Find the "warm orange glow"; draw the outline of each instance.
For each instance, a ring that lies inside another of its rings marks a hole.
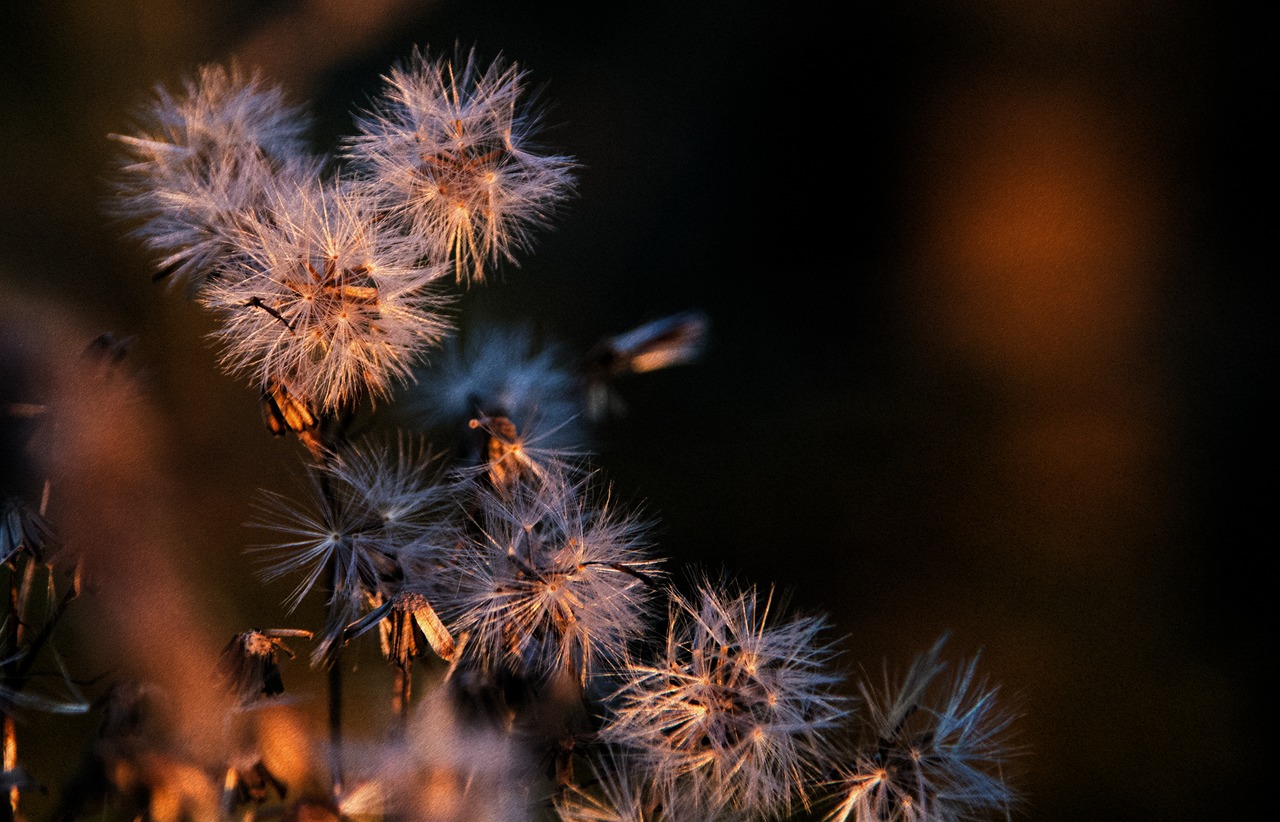
[[[923,225],[925,258],[920,284],[924,317],[945,346],[969,352],[1012,378],[1036,382],[1045,377],[1083,379],[1131,344],[1153,284],[1151,258],[1158,207],[1126,162],[1121,146],[1133,139],[1103,103],[1076,89],[1024,87],[996,76],[967,91],[948,90],[932,124],[938,149],[933,178],[923,183],[934,204]]]
[[[919,222],[920,264],[909,309],[916,319],[914,334],[928,356],[961,363],[988,381],[991,400],[1002,410],[976,472],[985,478],[969,506],[998,525],[999,533],[1025,536],[996,542],[1012,551],[1039,550],[1062,560],[1125,562],[1124,551],[1105,536],[1150,521],[1146,508],[1133,508],[1152,469],[1162,423],[1149,379],[1135,379],[1148,365],[1143,351],[1152,299],[1158,289],[1165,217],[1148,158],[1138,151],[1145,138],[1109,101],[1076,85],[980,72],[941,89],[924,123],[932,153],[917,183],[925,206]]]
[[[3,720],[4,737],[3,746],[3,771],[7,774],[17,767],[17,742],[16,731],[13,718],[6,714]],[[19,801],[19,789],[15,786],[8,791],[8,799],[11,807],[16,811]]]
[[[308,0],[289,8],[288,12],[273,16],[269,22],[258,27],[251,38],[240,49],[237,56],[245,65],[261,66],[267,74],[293,86],[304,86],[314,81],[323,69],[341,58],[367,47],[395,25],[403,23],[406,15],[422,11],[423,0],[369,0],[355,4],[340,0]],[[324,42],[327,47],[320,49],[313,47],[316,42]]]

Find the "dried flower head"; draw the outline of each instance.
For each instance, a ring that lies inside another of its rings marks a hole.
[[[580,374],[572,368],[560,344],[539,340],[528,326],[502,326],[481,321],[469,323],[460,335],[447,340],[436,363],[422,374],[405,396],[412,411],[426,424],[447,431],[459,439],[460,459],[479,462],[486,444],[469,434],[472,420],[506,418],[512,422],[524,442],[551,449],[577,448],[586,445],[583,386]]]
[[[503,260],[514,261],[514,253],[529,246],[531,230],[545,223],[551,210],[567,197],[572,185],[572,161],[564,156],[540,153],[533,140],[540,123],[526,88],[526,73],[500,59],[483,68],[473,51],[451,61],[418,53],[388,73],[381,98],[356,122],[360,133],[347,142],[345,154],[360,178],[362,190],[405,224],[433,259],[453,261],[458,282],[482,281],[486,268]]]
[[[827,668],[834,651],[817,637],[827,624],[821,617],[775,618],[772,594],[761,597],[754,588],[738,592],[725,581],[703,580],[693,600],[674,594],[664,656],[652,664],[632,664],[628,680],[617,693],[615,713],[601,732],[604,739],[632,751],[648,769],[653,783],[672,808],[690,803],[708,820],[726,812],[732,817],[778,817],[789,812],[795,799],[806,800],[806,784],[829,764],[835,751],[825,735],[844,715],[840,698],[831,691],[840,678]]]
[[[241,704],[248,704],[262,697],[277,696],[285,691],[278,660],[278,650],[290,658],[296,656],[285,643],[286,638],[312,638],[312,632],[298,629],[269,629],[267,630],[251,630],[235,634],[224,647],[219,661],[221,670],[229,686]]]
[[[219,267],[244,216],[262,207],[270,191],[283,182],[291,185],[319,174],[320,161],[309,154],[306,135],[311,123],[301,109],[286,102],[282,89],[234,66],[207,65],[185,81],[180,93],[158,87],[153,100],[139,113],[133,135],[112,135],[125,146],[112,209],[120,215],[143,220],[133,233],[161,257],[162,274],[173,274],[170,282],[185,281],[195,290]]]
[[[207,284],[200,301],[221,316],[222,326],[214,335],[223,343],[223,365],[233,372],[247,374],[264,390],[280,383],[322,412],[339,410],[365,395],[385,396],[395,382],[408,379],[414,359],[439,341],[449,326],[441,312],[445,300],[431,287],[443,269],[418,264],[408,239],[377,221],[361,200],[339,184],[311,183],[273,192],[268,209],[247,220],[235,237],[236,255],[225,265],[226,276]]]
[[[825,818],[830,822],[958,822],[981,819],[1007,812],[1014,796],[1001,771],[1011,755],[1006,738],[1013,716],[996,705],[998,690],[976,676],[976,658],[960,664],[949,679],[940,679],[949,666],[939,658],[945,636],[917,659],[901,682],[893,685],[886,674],[881,690],[863,682],[861,689],[866,705],[864,740],[839,783],[838,806]]]
[[[474,433],[481,456],[472,468],[463,468],[463,474],[472,473],[484,476],[490,486],[502,494],[524,484],[532,485],[547,484],[549,494],[557,494],[566,487],[572,477],[583,475],[585,469],[581,463],[574,461],[580,454],[561,449],[545,447],[541,442],[541,437],[519,430],[509,418],[501,416],[493,417],[481,415],[469,421],[469,427]]]
[[[581,484],[549,479],[517,482],[508,488],[479,487],[474,532],[454,556],[454,565],[445,575],[458,632],[470,633],[466,651],[484,666],[509,669],[525,676],[543,676],[559,671],[584,680],[602,665],[620,661],[628,646],[646,627],[649,600],[655,591],[656,562],[645,553],[644,524],[634,516],[616,512],[606,493],[599,494]]]
[[[402,442],[397,450],[364,442],[342,453],[326,466],[313,468],[309,476],[313,496],[309,505],[299,507],[278,494],[267,494],[264,519],[256,524],[287,536],[285,541],[260,548],[276,555],[263,569],[263,578],[269,580],[298,572],[304,575],[287,601],[294,609],[327,571],[332,573],[328,621],[312,662],[323,660],[342,641],[343,633],[366,605],[381,605],[397,592],[406,574],[429,562],[435,546],[436,514],[449,498],[449,487],[442,483],[437,460],[422,448]]]
[[[428,646],[441,658],[448,661],[454,658],[457,648],[455,640],[436,612],[427,595],[415,590],[412,582],[345,629],[344,636],[349,640],[364,634],[375,626],[379,626],[383,656],[402,669],[409,667],[415,659],[423,656]]]

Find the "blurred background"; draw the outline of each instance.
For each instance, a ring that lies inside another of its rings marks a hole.
[[[102,210],[116,133],[153,86],[232,55],[282,82],[317,115],[317,148],[330,148],[391,63],[419,45],[506,54],[546,84],[548,142],[582,162],[578,196],[520,265],[464,299],[462,314],[533,321],[572,350],[665,313],[699,307],[711,318],[711,344],[701,363],[619,382],[629,413],[602,429],[595,450],[618,495],[658,519],[658,549],[677,563],[725,569],[790,590],[794,605],[831,614],[850,672],[903,666],[947,630],[952,655],[982,654],[984,671],[1020,704],[1019,819],[1225,819],[1251,806],[1264,783],[1263,661],[1274,646],[1260,615],[1275,586],[1274,564],[1255,535],[1263,369],[1262,181],[1249,139],[1261,130],[1262,28],[1226,3],[1086,0],[942,0],[850,5],[846,21],[810,2],[465,3],[454,0],[226,0],[217,4],[170,0],[6,0],[0,13],[0,283],[8,299],[35,300],[86,330],[137,336],[129,357],[158,413],[152,429],[166,478],[148,505],[170,506],[180,571],[203,586],[195,599],[212,636],[308,620],[281,615],[287,586],[259,587],[243,548],[261,537],[245,527],[260,489],[296,489],[301,449],[264,431],[254,391],[217,371],[208,318],[178,292],[151,282],[151,261]],[[31,719],[18,732],[41,778],[56,789],[72,760],[66,740],[93,730],[91,718]],[[6,310],[2,323],[43,322],[41,313]]]

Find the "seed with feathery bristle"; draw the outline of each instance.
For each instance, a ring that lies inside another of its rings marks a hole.
[[[482,281],[487,267],[503,260],[514,261],[514,253],[529,246],[532,232],[571,191],[573,162],[566,156],[540,153],[533,140],[540,121],[527,93],[525,72],[499,58],[483,68],[473,51],[450,61],[417,54],[388,73],[381,98],[356,122],[360,133],[347,142],[345,154],[358,175],[359,189],[406,225],[432,259],[452,261],[459,283]]]
[[[269,210],[245,219],[234,236],[235,254],[224,267],[230,275],[207,284],[200,301],[221,317],[221,327],[213,334],[223,345],[222,363],[228,370],[249,375],[261,388],[280,384],[324,413],[340,410],[363,396],[384,397],[396,383],[406,381],[417,358],[442,338],[449,325],[441,313],[446,301],[432,286],[444,269],[418,263],[411,241],[377,222],[360,199],[342,186],[312,182],[272,193]]]
[[[647,768],[653,785],[673,805],[691,804],[707,819],[721,815],[774,818],[789,812],[795,800],[805,801],[811,779],[831,762],[834,750],[826,735],[844,715],[841,700],[832,690],[840,678],[827,668],[833,650],[817,640],[827,622],[819,617],[774,618],[772,594],[761,597],[754,588],[738,591],[726,581],[703,580],[694,599],[674,594],[665,654],[653,663],[629,665],[628,680],[617,693],[617,709],[601,733],[604,738],[631,751]]]
[[[940,658],[945,636],[928,651],[918,657],[904,678],[894,685],[887,675],[880,689],[864,682],[860,687],[865,703],[864,739],[837,784],[835,806],[826,818],[826,822],[882,822],[886,820],[919,820],[923,822],[958,822],[983,819],[1008,810],[1014,797],[1001,772],[1011,753],[1006,740],[1012,716],[996,703],[997,691],[976,676],[976,658],[960,664],[949,679],[941,678],[949,666]]]
[[[616,512],[608,498],[581,483],[569,483],[555,477],[520,478],[507,487],[477,487],[475,526],[466,544],[455,553],[446,574],[453,598],[451,611],[459,632],[470,632],[468,651],[482,666],[507,668],[529,677],[565,672],[584,680],[604,665],[616,663],[647,624],[657,562],[644,552],[645,525],[634,516]]]

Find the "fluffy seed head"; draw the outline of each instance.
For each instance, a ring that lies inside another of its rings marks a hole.
[[[633,516],[617,513],[606,496],[598,500],[583,486],[547,479],[519,482],[507,488],[480,487],[474,534],[457,554],[455,567],[448,571],[458,632],[469,632],[468,651],[485,667],[505,667],[527,677],[567,672],[583,681],[604,665],[617,662],[646,625],[649,601],[654,591],[655,561],[644,552],[644,526]]]
[[[328,621],[312,662],[323,660],[345,627],[351,623],[365,605],[382,602],[396,593],[405,574],[430,562],[435,546],[436,513],[449,493],[441,483],[432,457],[421,449],[402,444],[398,450],[365,444],[343,453],[329,465],[311,470],[312,499],[302,507],[277,494],[267,494],[263,519],[255,524],[282,534],[285,540],[257,549],[275,555],[263,568],[262,576],[266,581],[300,572],[302,577],[287,601],[295,609],[330,567],[334,572]]]
[[[762,596],[753,589],[735,592],[730,584],[706,580],[691,600],[674,594],[665,655],[655,663],[630,665],[629,680],[616,694],[618,706],[602,733],[604,739],[632,750],[649,769],[653,783],[668,799],[668,806],[693,801],[706,819],[726,812],[732,817],[775,817],[788,813],[795,799],[806,797],[806,783],[827,765],[834,752],[824,734],[844,716],[839,698],[830,690],[840,679],[827,668],[833,650],[818,641],[826,621],[818,617],[775,618],[771,594]]]
[[[442,268],[418,265],[408,239],[380,224],[357,196],[338,184],[313,183],[274,193],[267,209],[246,221],[235,237],[236,256],[226,269],[228,275],[208,284],[201,301],[221,317],[223,326],[214,335],[223,343],[223,365],[233,372],[247,374],[264,389],[280,383],[321,411],[336,411],[365,395],[384,396],[394,384],[409,378],[414,359],[439,341],[447,329],[442,298],[432,287]]]
[[[362,189],[405,223],[433,258],[453,261],[458,282],[482,281],[486,268],[503,260],[514,261],[514,253],[529,246],[531,230],[545,223],[551,211],[571,190],[573,162],[567,157],[540,153],[534,141],[539,119],[530,102],[524,72],[500,59],[483,68],[473,51],[450,61],[418,53],[388,74],[380,100],[356,122],[360,133],[347,142],[346,155],[361,180]]]
[[[958,822],[983,819],[1008,809],[1014,797],[1001,772],[1010,755],[1006,736],[1013,718],[996,703],[998,690],[976,676],[976,659],[961,663],[949,678],[941,678],[949,666],[939,658],[945,637],[917,659],[900,683],[891,683],[887,674],[880,689],[864,682],[861,687],[866,706],[864,739],[839,784],[838,805],[827,817],[827,822]]]
[[[480,444],[471,434],[470,420],[505,417],[510,420],[523,440],[543,448],[576,448],[586,445],[583,384],[580,376],[571,366],[560,345],[539,341],[529,327],[508,327],[474,321],[444,344],[440,357],[405,394],[411,410],[426,423],[459,437],[463,460],[477,461],[480,455],[473,452]]]
[[[110,205],[121,216],[143,219],[134,233],[159,256],[161,269],[171,274],[170,283],[182,281],[197,290],[222,262],[243,215],[262,206],[271,189],[319,175],[320,162],[308,153],[306,135],[311,123],[300,108],[288,104],[281,89],[235,66],[208,65],[186,80],[178,93],[159,86],[152,101],[140,111],[132,134],[113,135],[124,147],[116,186],[118,198]]]

